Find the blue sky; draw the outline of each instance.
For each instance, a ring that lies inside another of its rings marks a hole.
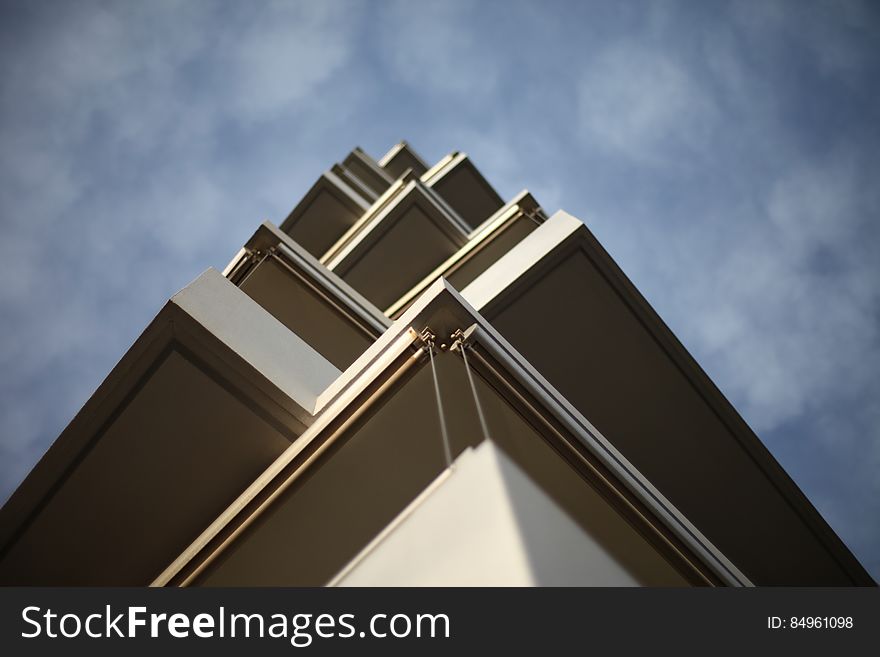
[[[7,497],[168,298],[208,266],[223,267],[264,218],[279,223],[322,171],[358,144],[376,157],[405,137],[430,162],[455,149],[466,150],[505,198],[527,187],[550,213],[561,207],[583,219],[872,574],[880,578],[880,64],[880,14],[873,3],[841,0],[778,2],[480,2],[5,2],[0,5],[0,256],[7,278],[0,292],[0,497]]]

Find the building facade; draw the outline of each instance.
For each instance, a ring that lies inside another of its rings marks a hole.
[[[584,225],[561,210],[549,216],[526,190],[505,203],[464,153],[454,152],[431,167],[404,141],[376,161],[358,148],[323,174],[281,224],[263,223],[221,274],[211,268],[171,298],[0,511],[0,579],[4,584],[206,586],[439,585],[640,585],[649,586],[874,585],[867,573]]]

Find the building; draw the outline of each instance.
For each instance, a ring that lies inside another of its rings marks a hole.
[[[263,223],[222,274],[210,269],[171,298],[0,511],[0,581],[6,584],[85,585],[787,585],[874,585],[871,578],[579,219],[560,211],[549,216],[525,190],[505,203],[464,153],[455,152],[430,167],[403,141],[376,162],[358,148],[323,174],[279,226]]]

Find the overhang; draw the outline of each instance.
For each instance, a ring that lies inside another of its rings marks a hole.
[[[393,181],[396,176],[392,176],[382,168],[358,146],[343,160],[342,165],[368,187],[372,190],[375,195],[379,195],[383,193]]]
[[[466,244],[468,236],[468,228],[455,214],[451,212],[432,190],[416,180],[411,180],[387,203],[376,213],[368,213],[336,247],[331,258],[329,253],[322,260],[326,266],[380,308],[388,307],[417,282]]]
[[[428,170],[427,164],[406,141],[401,141],[393,146],[387,153],[376,162],[381,167],[393,178],[397,178],[403,174],[408,169],[412,171],[415,176],[420,176]]]
[[[344,281],[327,269],[288,236],[267,221],[257,231],[224,272],[231,281],[340,370],[347,368],[364,350],[390,326],[390,321],[372,304]]]
[[[435,330],[436,364],[444,408],[456,409],[446,415],[453,457],[484,439],[452,333],[465,326],[467,344],[493,436],[508,453],[519,454],[518,465],[525,468],[561,468],[581,485],[599,491],[619,519],[614,526],[651,545],[651,550],[690,583],[747,585],[749,581],[633,468],[443,280],[438,281],[320,397],[318,417],[308,430],[283,454],[153,583],[219,585],[263,584],[316,585],[326,583],[444,470],[442,442],[426,344],[417,327]],[[567,512],[589,524],[591,513],[578,509],[589,497],[569,488],[556,490],[553,497]],[[545,475],[551,489],[565,478]]]
[[[369,200],[362,196],[332,171],[328,171],[321,176],[281,224],[280,228],[313,255],[319,257],[347,230],[354,224],[369,207]]]
[[[504,201],[477,169],[466,153],[453,152],[422,175],[421,180],[435,191],[461,216],[471,229],[475,228],[497,211],[504,205]]]
[[[529,192],[524,190],[469,234],[466,244],[448,258],[384,311],[388,317],[397,317],[423,292],[439,278],[443,277],[455,288],[461,290],[471,282],[545,220],[544,212]]]
[[[559,211],[463,290],[463,296],[588,419],[631,463],[752,580],[761,585],[835,585],[874,584],[870,577],[732,406],[579,219]]]
[[[166,304],[0,511],[0,581],[6,585],[145,585],[312,423],[318,393],[339,375],[337,370],[215,270],[208,270]]]

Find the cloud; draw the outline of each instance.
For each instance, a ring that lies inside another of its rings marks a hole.
[[[872,46],[879,34],[876,7],[863,0],[819,0],[809,3],[801,3],[778,0],[755,2],[740,0],[731,4],[730,19],[737,25],[746,30],[753,43],[765,49],[769,44],[774,54],[784,44],[796,44],[805,56],[812,58],[818,72],[826,77],[857,84],[865,66],[872,64]]]
[[[430,94],[437,102],[482,105],[497,91],[504,68],[500,55],[505,53],[494,48],[497,44],[486,31],[474,29],[480,4],[470,0],[428,3],[415,10],[411,2],[400,0],[390,4],[380,23],[384,25],[376,46],[396,79],[413,89],[419,94]]]
[[[612,155],[617,155],[639,162],[669,165],[675,157],[690,156],[705,142],[716,121],[716,111],[713,101],[695,78],[669,54],[648,48],[627,40],[609,46],[592,60],[580,78],[577,91],[578,131],[588,146],[597,146]]]
[[[320,95],[315,95],[320,85],[329,79],[349,60],[352,29],[359,9],[358,4],[334,2],[307,3],[275,2],[260,6],[256,16],[241,33],[235,34],[223,46],[227,48],[230,86],[227,99],[237,115],[257,119],[275,116],[303,101],[320,102]]]
[[[734,396],[742,402],[742,409],[759,431],[772,430],[800,414],[846,397],[860,397],[867,383],[865,362],[880,359],[877,323],[877,289],[870,281],[880,280],[880,264],[859,252],[858,243],[870,230],[864,225],[880,212],[875,195],[867,188],[851,158],[834,156],[829,161],[800,166],[771,184],[763,209],[765,221],[731,215],[731,222],[740,222],[749,235],[705,256],[713,262],[712,284],[698,285],[699,299],[691,298],[693,335],[700,351],[710,354]],[[845,380],[840,380],[840,370],[849,372]]]
[[[853,239],[863,217],[859,214],[860,188],[856,175],[856,165],[852,158],[838,160],[811,166],[801,166],[775,182],[767,203],[767,213],[771,222],[779,232],[786,247],[793,250],[797,256],[804,257],[823,247],[834,247],[847,244]]]
[[[806,417],[815,419],[840,407],[850,408],[852,425],[873,390],[880,391],[874,372],[880,371],[880,299],[876,283],[880,278],[880,265],[869,248],[878,238],[879,199],[869,181],[876,167],[848,147],[822,158],[797,162],[767,181],[755,176],[747,196],[738,188],[725,192],[691,190],[689,204],[657,221],[659,202],[633,206],[634,215],[605,214],[608,245],[626,244],[620,255],[624,268],[757,432],[775,447],[783,440],[823,440],[827,437],[812,433],[784,434],[787,426]],[[867,444],[880,440],[880,431],[858,437]]]

